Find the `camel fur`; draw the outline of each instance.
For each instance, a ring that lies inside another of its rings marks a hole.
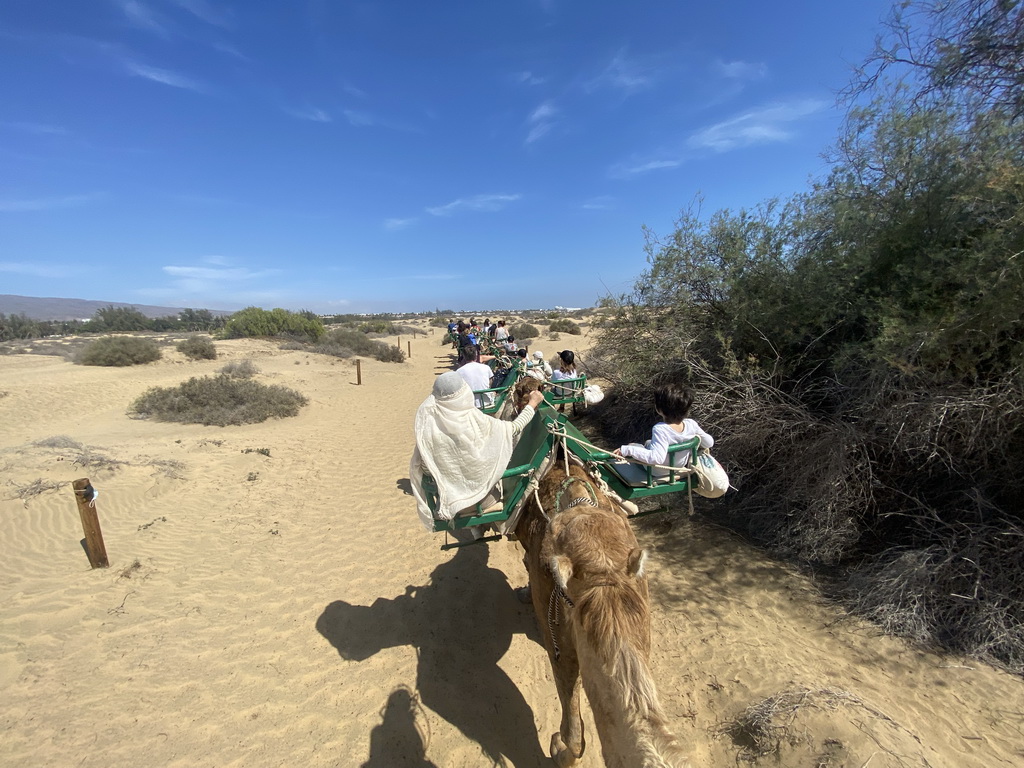
[[[559,767],[574,765],[586,748],[580,709],[581,682],[592,708],[605,764],[612,768],[683,768],[683,756],[676,739],[668,728],[649,667],[651,636],[648,582],[643,570],[647,552],[640,549],[627,517],[597,487],[582,468],[570,464],[567,476],[563,462],[558,461],[540,484],[538,496],[530,501],[515,531],[524,548],[533,605],[550,661],[563,711],[559,731],[551,736],[550,755]]]

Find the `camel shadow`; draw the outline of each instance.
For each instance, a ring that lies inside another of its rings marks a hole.
[[[381,714],[383,718],[381,724],[373,728],[370,735],[370,757],[360,768],[437,768],[436,764],[426,757],[429,732],[424,730],[420,704],[417,696],[405,686],[400,686],[391,693]]]
[[[397,489],[403,492],[403,494],[411,496],[413,495],[412,486],[411,482],[409,478],[401,478],[396,481],[396,485]]]
[[[346,660],[363,661],[385,648],[411,644],[418,652],[416,689],[423,704],[478,744],[493,765],[510,765],[525,768],[543,764],[547,759],[540,746],[533,714],[522,694],[498,664],[508,650],[513,634],[535,635],[532,613],[518,602],[502,571],[488,567],[486,546],[471,546],[456,550],[455,556],[437,566],[425,586],[407,586],[404,593],[391,599],[379,598],[370,606],[353,605],[341,600],[330,603],[316,621],[316,628]]]

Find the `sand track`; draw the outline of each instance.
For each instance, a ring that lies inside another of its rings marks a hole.
[[[519,549],[511,542],[447,553],[419,526],[406,485],[413,413],[448,360],[437,335],[412,340],[413,358],[401,365],[362,361],[363,386],[356,386],[353,364],[251,340],[220,341],[218,361],[188,362],[170,350],[159,363],[128,369],[88,368],[37,355],[0,356],[0,515],[0,701],[0,766],[426,766],[545,765],[544,750],[559,717],[553,682],[529,612],[517,603],[510,588],[526,582]],[[760,743],[779,749],[754,764],[796,766],[1024,766],[1024,682],[980,664],[914,650],[827,605],[807,580],[697,517],[651,520],[638,526],[642,543],[651,548],[656,677],[675,730],[692,751],[694,765],[730,766]],[[259,380],[294,387],[311,399],[297,418],[223,429],[132,420],[124,414],[130,401],[151,386],[170,386],[248,357],[261,369]],[[94,482],[111,568],[90,571],[69,486],[32,492],[86,475]],[[764,727],[757,733],[728,726],[750,708]],[[591,738],[583,766],[602,764],[588,715]],[[563,342],[542,344],[548,355]]]

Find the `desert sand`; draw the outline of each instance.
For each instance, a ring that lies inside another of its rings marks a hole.
[[[15,354],[0,357],[0,520],[0,766],[374,766],[541,766],[560,715],[550,671],[530,612],[512,593],[527,580],[518,544],[505,542],[442,552],[443,535],[423,531],[407,488],[413,413],[450,360],[437,332],[399,342],[413,354],[404,365],[362,359],[362,385],[357,386],[353,361],[282,350],[267,340],[217,341],[219,360],[190,362],[169,347],[158,363],[130,368],[83,368],[51,355]],[[700,512],[715,501],[698,499],[694,518],[682,510],[637,521],[638,537],[650,551],[655,675],[672,726],[698,766],[914,766],[987,768],[1024,765],[1024,681],[975,661],[927,652],[886,636],[823,600],[809,580],[706,521]],[[134,420],[125,415],[129,403],[150,386],[169,386],[247,358],[260,368],[259,381],[289,385],[311,398],[298,417],[223,428]],[[91,478],[111,567],[90,569],[70,480]],[[598,741],[588,714],[588,749],[581,766],[602,766]],[[568,344],[586,349],[587,339],[536,344],[550,356]],[[734,726],[750,707],[760,730]],[[729,436],[722,435],[719,456],[727,461]],[[755,746],[778,751],[754,759]]]

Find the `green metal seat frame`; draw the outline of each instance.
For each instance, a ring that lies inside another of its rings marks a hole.
[[[587,379],[585,373],[575,378],[552,381],[544,393],[545,399],[549,405],[579,404],[585,404],[584,391],[587,385]]]
[[[512,453],[508,467],[501,476],[502,500],[502,509],[487,511],[478,504],[469,510],[461,512],[450,521],[435,519],[434,524],[435,532],[509,521],[512,516],[521,509],[526,500],[526,494],[531,480],[543,467],[554,447],[555,437],[547,428],[544,419],[534,418],[522,432]],[[431,510],[436,512],[438,500],[437,486],[433,478],[426,473],[423,477],[423,489]],[[453,544],[442,548],[449,548],[460,545]]]
[[[580,431],[562,414],[558,414],[558,428],[565,433],[567,449],[588,466],[593,466],[610,488],[622,498],[628,500],[689,490],[692,476],[688,467],[684,471],[668,470],[666,477],[656,477],[651,466],[633,463],[623,463],[610,453],[596,450],[579,440],[589,443]],[[689,451],[689,465],[694,465],[701,438],[696,437],[685,442],[669,446],[666,462],[671,465],[676,454]],[[545,420],[552,420],[551,411],[544,411]]]

